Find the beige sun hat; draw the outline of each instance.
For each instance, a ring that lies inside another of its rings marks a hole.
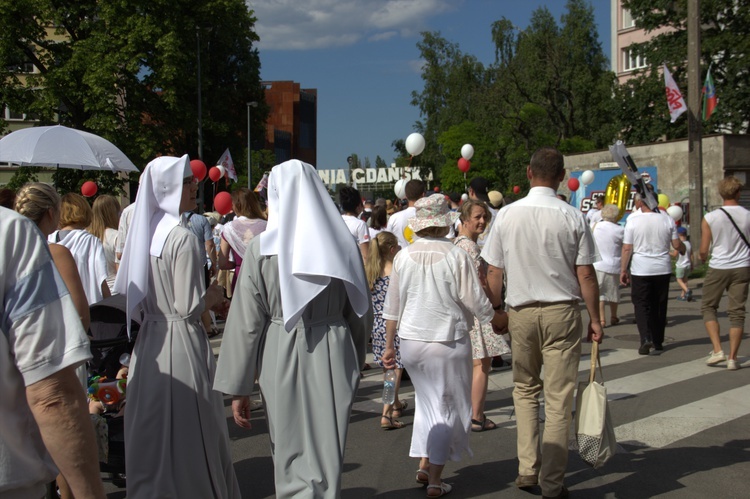
[[[415,217],[409,218],[408,223],[412,230],[416,233],[423,229],[431,227],[447,227],[453,225],[458,218],[460,214],[457,212],[450,211],[450,206],[443,194],[434,194],[428,197],[424,197],[420,199],[415,203],[416,213]]]
[[[501,208],[503,201],[503,194],[498,191],[493,190],[488,192],[489,204],[494,208]]]

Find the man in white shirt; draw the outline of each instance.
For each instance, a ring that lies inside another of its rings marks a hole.
[[[631,300],[634,306],[635,317],[640,336],[639,354],[648,355],[652,346],[658,351],[663,350],[663,345],[667,314],[669,285],[672,271],[671,257],[669,253],[670,245],[681,254],[685,254],[685,246],[679,238],[674,220],[664,212],[651,210],[643,200],[641,195],[636,193],[634,197],[634,206],[642,212],[637,216],[628,217],[624,232],[621,262],[620,283],[626,286],[632,282],[631,293]],[[630,264],[630,276],[627,270]]]
[[[586,218],[589,224],[592,225],[597,222],[602,220],[601,209],[602,211],[604,195],[598,194],[593,197],[595,203],[595,207],[590,208],[586,215]]]
[[[489,297],[496,311],[502,307],[503,274],[507,273],[507,299],[513,356],[514,401],[517,419],[517,449],[520,473],[515,482],[518,488],[527,488],[540,484],[544,498],[566,498],[569,494],[563,483],[568,457],[568,435],[572,417],[573,393],[578,375],[582,321],[579,301],[584,300],[589,317],[589,336],[594,341],[601,341],[603,335],[599,315],[599,290],[593,265],[599,258],[588,224],[580,211],[557,198],[556,191],[565,176],[563,157],[555,148],[545,147],[534,152],[527,170],[531,188],[527,196],[501,209],[498,213],[481,255],[489,264],[488,277]],[[539,396],[544,391],[546,419],[540,443]],[[542,364],[545,372],[543,382],[541,376]]]
[[[708,273],[704,282],[701,309],[705,326],[714,348],[706,362],[711,366],[727,360],[727,370],[735,370],[740,367],[737,356],[743,333],[745,318],[745,306],[748,296],[748,286],[750,282],[750,211],[739,205],[740,193],[743,185],[735,176],[729,176],[719,182],[718,190],[723,200],[722,207],[705,215],[702,224],[702,235],[700,247],[700,257],[705,263],[711,250]],[[722,350],[719,324],[715,314],[725,289],[728,297],[727,313],[729,318],[729,357],[727,358]]]
[[[420,180],[412,179],[407,182],[405,186],[405,195],[408,202],[408,207],[398,212],[392,214],[389,219],[386,230],[394,234],[399,241],[399,244],[403,249],[413,242],[413,234],[409,228],[408,234],[411,240],[408,240],[405,233],[408,227],[408,220],[416,216],[416,210],[414,206],[417,200],[423,197],[425,192],[425,188],[424,183]]]
[[[0,454],[3,464],[0,468],[0,498],[41,498],[44,494],[46,484],[53,481],[58,472],[62,473],[75,496],[81,498],[105,498],[104,490],[100,479],[95,435],[88,414],[87,402],[75,370],[91,358],[89,342],[69,293],[53,262],[47,244],[31,220],[0,207],[0,315],[4,318],[0,327]]]
[[[368,257],[370,241],[370,234],[366,222],[358,217],[363,210],[363,203],[359,192],[355,187],[345,186],[339,190],[339,198],[342,211],[342,217],[359,248],[364,262]]]

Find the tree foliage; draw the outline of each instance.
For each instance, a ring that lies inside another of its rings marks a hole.
[[[427,143],[424,162],[437,167],[444,187],[458,183],[456,165],[461,145],[455,142],[456,136],[474,145],[477,160],[472,160],[472,168],[492,181],[497,188],[508,193],[514,185],[526,186],[525,170],[530,156],[540,146],[554,146],[566,153],[580,152],[606,147],[617,133],[617,126],[612,117],[614,106],[611,98],[615,80],[600,44],[591,6],[582,0],[569,0],[559,24],[545,6],[534,11],[528,27],[522,31],[504,17],[492,23],[491,40],[495,47],[496,61],[486,68],[472,56],[462,53],[457,45],[442,39],[438,33],[423,33],[423,39],[418,45],[425,63],[422,73],[424,88],[422,92],[413,92],[412,104],[419,107],[422,118],[417,127],[424,135]]]
[[[626,139],[633,141],[652,141],[661,137],[678,138],[687,136],[686,120],[681,120],[678,126],[670,125],[663,93],[663,82],[658,92],[654,81],[660,79],[655,74],[662,63],[666,63],[685,96],[687,84],[687,0],[625,0],[622,5],[630,11],[637,25],[649,32],[658,32],[651,40],[635,48],[638,54],[645,56],[650,67],[626,83],[618,93],[617,98],[621,103],[618,117],[629,125],[625,132]],[[705,133],[718,132],[745,133],[750,119],[750,86],[748,82],[747,59],[750,52],[750,9],[746,0],[702,0],[700,12],[701,38],[701,82],[703,82],[710,64],[719,104],[708,122],[703,123]],[[656,102],[655,113],[633,114],[638,111],[645,111],[643,102]],[[632,120],[632,116],[638,116],[639,120]]]
[[[241,152],[246,138],[246,101],[263,101],[259,78],[260,59],[252,44],[258,39],[253,30],[255,19],[242,0],[202,0],[194,2],[174,2],[163,0],[131,0],[127,2],[104,2],[93,0],[0,0],[0,102],[14,110],[21,110],[37,118],[40,124],[58,123],[95,133],[112,141],[141,168],[155,156],[168,153],[198,155],[198,83],[200,78],[203,133],[203,156],[209,164],[218,159],[225,148]],[[264,108],[252,114],[254,135],[261,136],[268,110]],[[57,174],[62,183],[68,175],[71,185],[81,180],[77,172],[61,171]],[[20,74],[19,69],[30,63],[35,68],[32,74]],[[200,73],[196,66],[200,55]]]

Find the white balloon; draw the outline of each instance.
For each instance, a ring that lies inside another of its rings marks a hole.
[[[468,161],[472,158],[474,153],[474,149],[472,145],[470,144],[465,144],[461,149],[461,153],[462,157]]]
[[[669,207],[668,207],[666,211],[675,221],[678,221],[682,219],[683,215],[683,210],[680,206],[674,205]]]
[[[217,165],[216,167],[220,172],[221,173],[220,178],[223,177],[224,177],[226,171],[223,165]]]
[[[424,150],[425,146],[425,140],[421,134],[417,133],[411,133],[407,138],[405,142],[405,147],[408,153],[413,156],[419,155]]]
[[[585,170],[582,174],[580,178],[582,184],[587,185],[591,184],[594,180],[594,172],[590,170]]]
[[[404,199],[405,197],[405,188],[406,180],[404,179],[400,179],[395,183],[394,188],[394,192],[398,199]]]
[[[468,201],[469,197],[468,194],[464,193],[461,197],[462,201]]]

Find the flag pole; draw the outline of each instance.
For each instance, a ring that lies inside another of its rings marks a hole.
[[[688,164],[689,186],[689,219],[690,237],[693,242],[701,242],[701,224],[703,213],[703,181],[702,148],[701,93],[700,62],[701,54],[700,0],[687,0],[688,66]],[[697,254],[698,243],[693,250]]]

